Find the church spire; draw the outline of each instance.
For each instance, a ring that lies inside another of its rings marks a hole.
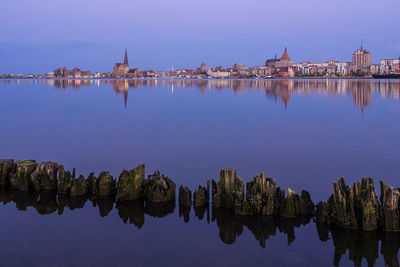
[[[128,62],[128,58],[127,49],[125,49],[124,63],[125,64],[130,64]]]
[[[285,45],[285,50],[281,58],[282,61],[282,59],[289,60],[290,60],[290,58],[287,52],[287,49]]]

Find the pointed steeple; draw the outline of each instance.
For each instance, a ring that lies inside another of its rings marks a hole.
[[[361,50],[363,50],[363,42],[361,40]]]
[[[125,64],[130,64],[128,62],[128,58],[127,49],[125,49],[124,63]]]
[[[285,50],[281,58],[281,61],[283,59],[290,60],[290,58],[287,52],[287,49],[285,45]]]

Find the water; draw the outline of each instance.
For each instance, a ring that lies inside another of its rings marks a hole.
[[[390,185],[398,186],[400,134],[400,81],[392,80],[217,80],[213,81],[193,80],[72,81],[0,80],[0,158],[48,160],[56,161],[69,169],[75,167],[78,175],[109,170],[116,178],[121,171],[145,162],[147,175],[158,169],[179,184],[187,185],[192,189],[212,178],[216,179],[219,169],[233,166],[245,183],[262,170],[276,178],[279,186],[296,190],[308,189],[314,201],[326,200],[332,192],[332,182],[343,175],[349,184],[366,176],[374,177],[379,192],[378,179],[384,179]],[[117,265],[160,265],[175,266],[200,265],[280,265],[321,266],[337,264],[348,266],[371,263],[382,266],[385,262],[395,264],[398,256],[399,236],[379,233],[358,234],[335,230],[317,229],[315,223],[306,218],[296,221],[273,218],[256,219],[235,218],[227,211],[206,210],[202,220],[195,216],[195,210],[191,209],[188,223],[187,212],[179,211],[179,207],[163,207],[162,211],[133,202],[124,209],[106,201],[95,208],[89,200],[61,200],[53,196],[22,196],[15,192],[3,192],[1,196],[5,204],[0,209],[1,265],[10,266],[41,265]]]

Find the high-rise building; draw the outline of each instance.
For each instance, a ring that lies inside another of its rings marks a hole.
[[[372,59],[371,55],[367,50],[363,49],[363,45],[361,43],[361,47],[354,52],[352,56],[352,65],[358,67],[367,66],[371,66],[372,64]]]

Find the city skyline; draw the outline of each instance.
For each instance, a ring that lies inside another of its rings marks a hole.
[[[128,60],[128,51],[125,47],[123,63],[120,61],[114,64],[112,71],[92,73],[92,70],[82,70],[79,66],[75,66],[71,71],[65,66],[58,66],[55,70],[41,74],[34,73],[28,74],[17,74],[13,73],[0,75],[0,78],[11,78],[80,79],[107,79],[160,78],[174,78],[193,79],[216,78],[220,79],[231,78],[237,79],[246,78],[287,78],[302,77],[315,78],[319,77],[328,78],[353,78],[357,77],[372,78],[398,78],[400,75],[400,58],[391,58],[381,59],[379,64],[372,64],[372,54],[362,45],[353,52],[351,61],[338,61],[335,59],[324,62],[317,62],[305,61],[298,63],[294,63],[289,55],[286,45],[282,57],[277,57],[276,52],[274,58],[267,58],[264,65],[252,66],[247,66],[240,63],[236,63],[227,68],[220,65],[209,67],[204,61],[196,68],[174,68],[173,63],[169,70],[160,70],[152,69],[142,70],[135,66],[129,65]]]
[[[354,55],[352,55],[355,49],[363,49],[371,53],[372,57],[370,63],[374,65],[379,65],[381,60],[388,59],[400,59],[400,50],[398,56],[396,55],[388,56],[384,58],[377,58],[374,52],[373,52],[365,46],[365,42],[361,41],[361,46],[350,48],[347,57],[343,60],[339,60],[339,57],[330,57],[326,56],[326,60],[314,61],[310,59],[304,58],[304,60],[297,60],[298,56],[294,55],[293,57],[293,52],[290,52],[290,56],[294,64],[300,64],[305,62],[316,63],[321,63],[333,61],[342,62],[352,62]],[[239,61],[235,61],[235,58],[232,58],[231,63],[226,65],[217,63],[211,67],[216,67],[220,66],[225,67],[230,67],[235,64],[242,64],[245,66],[264,66],[265,60],[272,59],[275,57],[281,58],[279,55],[284,54],[287,49],[291,51],[293,50],[296,51],[295,47],[293,48],[285,45],[280,48],[275,50],[279,52],[269,53],[270,55],[260,59],[258,64],[253,65],[249,65]],[[199,62],[194,62],[188,65],[184,66],[177,65],[173,63],[169,64],[165,69],[154,67],[158,65],[150,66],[147,68],[141,68],[137,65],[140,63],[134,60],[139,54],[130,54],[134,61],[133,66],[135,68],[139,68],[145,70],[168,71],[172,67],[176,69],[197,69],[199,66]],[[71,62],[68,64],[63,64],[61,61],[58,65],[52,66],[54,67],[40,72],[29,71],[25,72],[12,72],[8,71],[4,72],[0,72],[0,75],[5,74],[11,73],[26,74],[37,74],[50,72],[60,66],[67,66],[73,68],[78,65],[83,66],[92,65],[89,63],[78,64]],[[113,51],[112,55],[114,58],[114,54],[118,54],[121,59],[121,50],[127,52],[125,51],[129,50],[134,52],[138,50],[133,49],[129,49],[126,45],[125,48],[117,51]],[[105,73],[111,71],[109,66],[103,71],[99,71],[100,67],[95,67],[91,69],[94,73],[96,72]],[[116,62],[121,60],[116,59],[115,63]],[[82,59],[78,61],[85,61]],[[215,62],[213,59],[211,62]],[[83,69],[89,69],[84,67]],[[63,61],[68,62],[69,60]],[[1,63],[0,67],[2,67]]]
[[[163,1],[155,0],[142,3],[120,0],[110,3],[106,1],[86,2],[70,1],[70,5],[59,6],[48,0],[41,0],[34,3],[24,0],[17,3],[5,0],[0,6],[5,11],[0,20],[2,26],[0,40],[0,73],[41,73],[60,65],[74,66],[78,65],[84,69],[102,72],[108,71],[109,62],[117,62],[120,58],[118,51],[127,48],[131,53],[131,63],[142,69],[151,69],[166,70],[172,64],[177,67],[197,68],[198,62],[206,62],[211,66],[218,65],[229,66],[236,62],[240,62],[248,66],[262,65],[264,59],[281,53],[284,46],[290,47],[290,53],[294,62],[311,61],[318,62],[331,60],[335,58],[340,61],[350,61],[349,50],[359,46],[360,42],[373,54],[373,63],[382,58],[398,58],[400,54],[400,37],[393,32],[400,4],[397,0],[376,1],[342,0],[322,5],[317,0],[299,1],[288,0],[277,2],[252,0],[245,3],[234,1],[220,1],[216,3],[208,0],[190,5],[181,0]]]

